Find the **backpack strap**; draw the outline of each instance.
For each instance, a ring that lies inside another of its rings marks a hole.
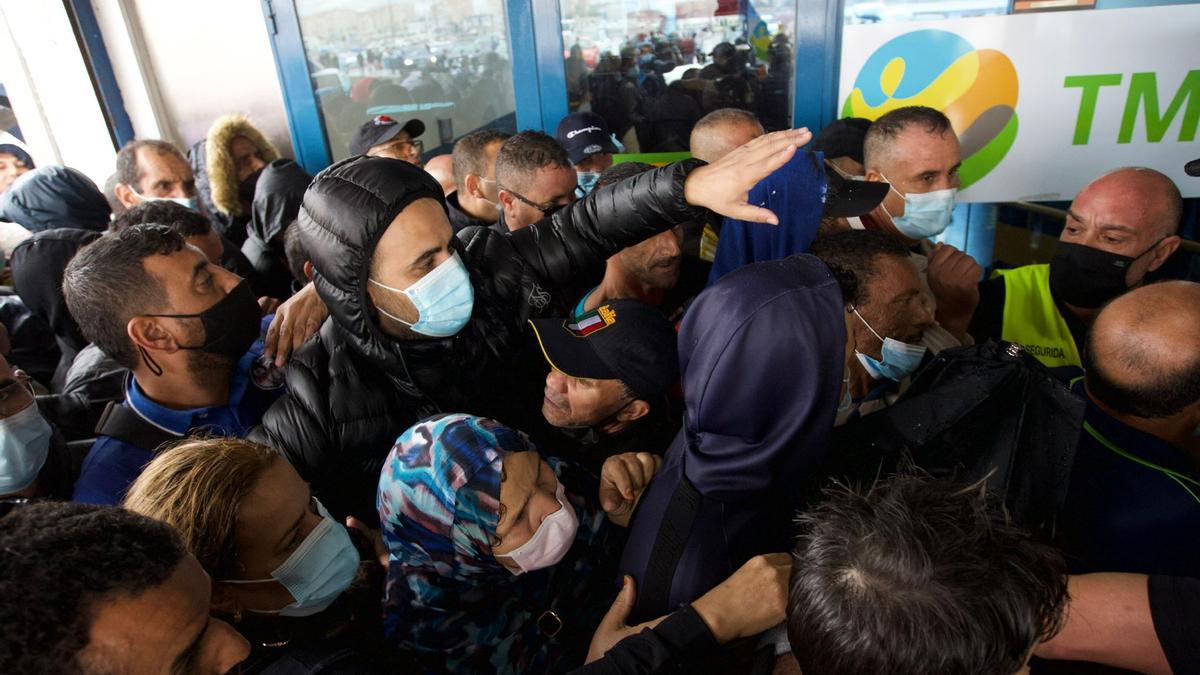
[[[701,495],[684,475],[680,480],[668,504],[659,528],[655,543],[648,560],[644,579],[640,585],[639,596],[646,602],[643,606],[670,611],[669,602],[674,576],[690,535],[701,501]]]
[[[147,451],[156,452],[162,445],[182,438],[153,424],[119,401],[109,401],[95,429],[97,435],[105,435],[130,444]]]

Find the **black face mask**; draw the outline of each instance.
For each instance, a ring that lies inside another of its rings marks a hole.
[[[247,282],[242,280],[230,293],[203,312],[195,314],[147,314],[146,316],[184,319],[189,318],[200,318],[205,332],[205,341],[202,345],[188,346],[181,345],[180,349],[201,351],[212,354],[223,356],[235,361],[242,357],[260,335],[260,324],[261,310]]]
[[[237,188],[238,196],[240,200],[248,204],[253,202],[257,182],[264,169],[260,168],[239,182]]]
[[[1051,260],[1049,270],[1049,283],[1052,294],[1058,300],[1078,308],[1089,309],[1098,308],[1128,290],[1126,276],[1129,268],[1134,262],[1155,249],[1157,243],[1137,257],[1129,257],[1082,245],[1060,241]]]

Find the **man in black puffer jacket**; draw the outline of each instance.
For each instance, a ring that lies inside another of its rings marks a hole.
[[[748,189],[788,160],[811,135],[804,129],[762,137],[709,166],[692,160],[646,173],[597,192],[518,232],[501,233],[485,228],[468,228],[455,237],[446,216],[441,187],[432,177],[413,165],[385,158],[355,157],[336,164],[317,175],[306,194],[297,224],[314,268],[314,286],[330,311],[330,318],[292,358],[286,372],[288,391],[268,412],[250,438],[279,449],[310,484],[332,514],[376,521],[375,494],[380,468],[396,438],[416,421],[438,412],[461,412],[492,417],[516,428],[534,431],[545,423],[540,415],[544,364],[525,322],[542,315],[558,290],[601,275],[607,257],[679,222],[699,217],[698,208],[708,208],[732,217],[776,223],[773,213],[745,203]]]

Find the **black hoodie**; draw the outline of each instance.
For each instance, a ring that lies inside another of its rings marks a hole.
[[[46,321],[54,334],[61,354],[60,362],[51,384],[51,391],[60,391],[66,373],[77,353],[89,343],[68,310],[62,289],[63,274],[66,266],[79,249],[100,237],[99,232],[70,228],[60,228],[36,232],[13,250],[11,260],[14,289],[30,310]]]
[[[525,322],[553,306],[553,293],[583,280],[599,280],[609,255],[699,214],[683,200],[684,177],[697,162],[691,161],[649,172],[592,194],[527,229],[502,234],[488,228],[467,228],[452,242],[470,273],[475,297],[471,320],[455,337],[441,339],[395,341],[383,334],[366,290],[370,259],[382,235],[397,214],[419,197],[445,202],[439,184],[421,169],[398,160],[360,156],[337,163],[317,175],[306,194],[298,225],[314,269],[314,285],[332,314],[325,324],[292,358],[286,370],[288,393],[271,408],[251,437],[281,451],[298,470],[333,514],[376,520],[375,495],[380,469],[395,439],[413,423],[438,412],[460,412],[488,416],[525,431],[538,426],[545,365]]]
[[[282,235],[286,227],[296,220],[303,200],[304,193],[312,179],[300,166],[290,159],[277,159],[264,169],[257,182],[252,206],[251,219],[247,226],[247,239],[240,249],[254,267],[263,286],[262,293],[273,298],[287,298],[291,293],[292,276],[283,256]]]
[[[33,233],[55,228],[77,228],[102,232],[109,224],[111,208],[103,194],[87,176],[75,169],[61,166],[47,166],[29,172],[19,178],[0,198],[0,219],[17,223]]]

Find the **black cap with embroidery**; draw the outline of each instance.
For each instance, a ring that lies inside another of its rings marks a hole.
[[[560,122],[556,129],[555,138],[566,150],[572,163],[576,164],[590,156],[601,153],[616,154],[620,151],[612,141],[612,134],[605,120],[599,114],[584,111],[568,114]]]
[[[349,144],[349,148],[352,155],[360,155],[364,154],[373,147],[389,141],[402,132],[407,132],[411,140],[423,134],[425,127],[423,122],[418,119],[410,119],[402,125],[390,116],[386,115],[378,115],[361,126]]]
[[[552,367],[570,377],[622,381],[640,399],[651,399],[665,395],[679,378],[678,350],[675,327],[655,308],[640,301],[627,299],[611,301],[574,319],[536,319],[530,321],[545,357]]]

